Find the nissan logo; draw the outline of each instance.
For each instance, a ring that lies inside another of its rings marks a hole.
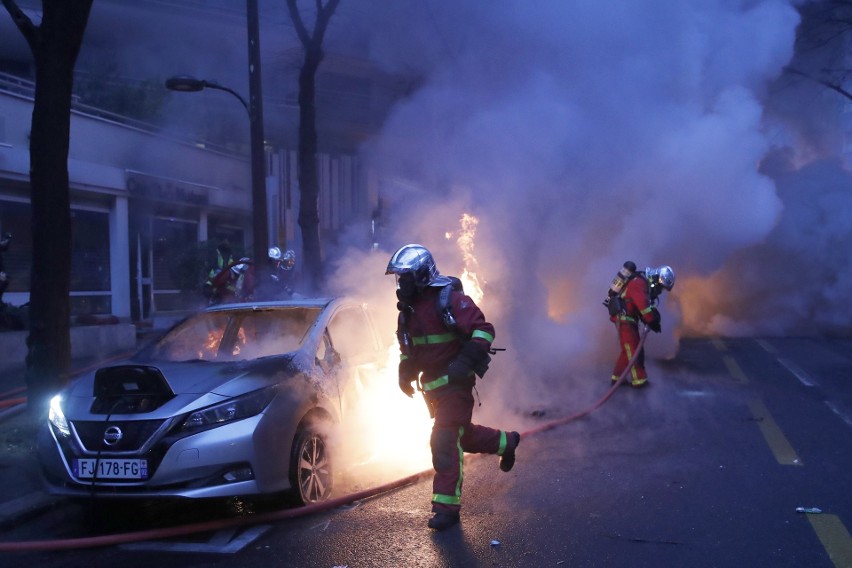
[[[107,428],[104,433],[103,440],[105,444],[111,446],[115,445],[119,443],[123,437],[123,433],[119,427],[114,425]]]

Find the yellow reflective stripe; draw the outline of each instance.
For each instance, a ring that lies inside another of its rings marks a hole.
[[[499,446],[497,454],[498,456],[502,456],[506,448],[507,444],[507,435],[505,431],[500,431],[500,439]]]
[[[430,391],[442,386],[448,384],[449,380],[448,374],[442,376],[429,382],[423,384],[422,386],[424,391]]]
[[[456,339],[455,334],[447,333],[448,334],[420,336],[414,337],[413,336],[412,341],[414,345],[434,344],[450,342]]]
[[[650,313],[654,308],[654,306],[649,306],[649,307],[641,311],[640,313],[644,315],[645,314]]]
[[[618,319],[622,321],[634,323],[636,322],[636,319],[632,317],[623,315],[618,315]]]
[[[636,368],[636,363],[630,367],[630,373],[634,384],[639,380],[638,375]],[[631,346],[629,343],[625,343],[624,346],[625,352],[627,356],[628,361],[633,358],[633,355]]]
[[[457,445],[459,465],[459,473],[454,495],[434,494],[432,496],[432,502],[434,502],[451,505],[460,505],[461,497],[461,492],[463,483],[464,455],[464,451],[461,445],[461,439],[464,433],[464,426],[458,428],[458,430],[456,446]]]
[[[401,354],[400,359],[401,361],[409,359],[408,355],[404,354]]]
[[[484,331],[479,330],[475,330],[470,337],[475,338],[480,338],[484,339],[490,343],[492,343],[494,339],[494,336]]]
[[[438,494],[432,494],[432,502],[434,502],[451,505],[460,505],[460,496],[454,496]]]
[[[458,431],[457,444],[459,464],[459,473],[456,488],[456,496],[460,502],[463,478],[464,476],[463,469],[464,471],[464,451],[461,445],[461,439],[464,433],[464,427],[460,426]]]

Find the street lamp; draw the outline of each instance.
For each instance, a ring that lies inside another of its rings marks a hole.
[[[241,103],[245,109],[250,119],[251,115],[249,106],[246,100],[234,90],[216,83],[188,76],[175,76],[166,80],[165,85],[167,89],[179,92],[197,92],[207,88],[225,91],[236,97]]]
[[[251,133],[250,157],[252,186],[253,232],[253,257],[255,261],[256,271],[265,266],[264,261],[268,253],[268,231],[265,166],[263,136],[261,113],[259,109],[253,113],[252,107],[245,99],[232,89],[214,82],[183,75],[169,78],[164,82],[167,89],[179,92],[196,92],[206,89],[212,89],[224,91],[238,99],[247,112],[250,121]]]

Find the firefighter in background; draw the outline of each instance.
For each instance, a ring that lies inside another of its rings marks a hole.
[[[282,251],[278,246],[268,248],[269,274],[269,279],[264,285],[264,289],[260,292],[263,297],[267,299],[282,299],[293,298],[295,294],[293,287],[294,271],[296,260],[295,252],[291,250]]]
[[[4,308],[4,303],[2,299],[9,282],[7,273],[5,271],[5,267],[3,259],[3,255],[8,249],[10,245],[12,237],[12,234],[8,232],[4,232],[0,238],[0,309]]]
[[[458,523],[461,504],[464,452],[500,455],[499,469],[508,472],[513,467],[520,434],[477,425],[471,423],[474,404],[473,390],[477,376],[483,376],[490,361],[489,354],[495,331],[473,300],[462,292],[458,280],[440,275],[430,251],[419,245],[412,244],[401,247],[390,260],[385,273],[396,275],[399,318],[397,334],[401,350],[398,383],[403,393],[412,398],[415,391],[413,383],[422,391],[434,420],[430,442],[434,470],[432,504],[433,517],[428,521],[428,527],[441,531]]]
[[[659,296],[664,289],[669,291],[673,288],[675,277],[673,270],[668,265],[655,268],[647,268],[645,272],[637,271],[635,263],[627,261],[614,279],[604,303],[608,308],[610,319],[616,325],[620,350],[611,378],[612,383],[616,383],[637,351],[640,343],[639,325],[640,321],[651,330],[657,333],[661,332],[661,318],[656,306]],[[644,364],[644,349],[641,349],[630,371],[630,384],[635,388],[640,388],[649,384]]]
[[[231,248],[227,241],[223,241],[216,247],[217,257],[215,264],[208,273],[208,277],[204,285],[204,294],[210,305],[232,302],[247,301],[253,299],[256,283],[253,264],[250,258],[244,257],[237,260],[233,258]]]

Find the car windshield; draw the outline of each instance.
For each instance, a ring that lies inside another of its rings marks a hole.
[[[152,360],[171,361],[203,360],[208,361],[232,361],[247,360],[290,352],[299,348],[320,312],[321,308],[286,307],[263,309],[244,309],[223,311],[201,312],[188,318],[155,343],[148,355]]]

